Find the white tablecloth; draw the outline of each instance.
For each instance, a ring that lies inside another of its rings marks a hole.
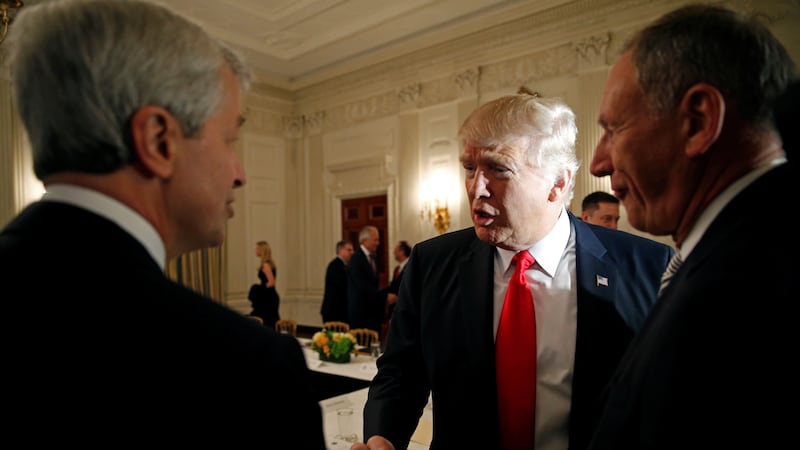
[[[359,379],[367,381],[371,381],[377,372],[376,361],[369,355],[362,354],[352,355],[349,363],[336,363],[320,361],[318,353],[310,348],[310,339],[304,338],[298,338],[303,348],[308,367],[312,370],[329,374]]]
[[[368,387],[350,393],[320,401],[323,415],[326,444],[329,450],[348,450],[352,444],[336,437],[338,432],[337,410],[345,408],[353,409],[355,427],[359,441],[363,442],[363,411],[368,392]],[[432,411],[430,401],[424,410],[417,429],[412,438],[408,450],[428,450],[432,432]]]
[[[358,439],[363,442],[363,410],[367,399],[368,387],[345,394],[323,400],[319,403],[322,409],[326,444],[329,450],[349,450],[352,444],[336,437],[339,433],[337,415],[337,410],[345,408],[354,409],[354,423]],[[317,353],[310,348],[310,339],[304,338],[298,338],[303,349],[308,367],[312,370],[324,373],[371,381],[377,372],[376,360],[368,355],[352,355],[350,363],[335,363],[320,361]],[[424,410],[417,429],[413,436],[408,448],[410,450],[428,450],[432,433],[432,412],[430,401]]]

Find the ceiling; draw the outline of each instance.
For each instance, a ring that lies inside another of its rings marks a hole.
[[[167,5],[174,10],[200,23],[214,35],[241,50],[261,81],[287,89],[298,89],[330,78],[511,20],[565,3],[571,0],[153,0]]]
[[[242,52],[260,80],[276,87],[295,90],[387,60],[576,0],[149,0],[166,5],[175,11],[201,24],[214,36],[228,43]],[[26,7],[51,0],[23,0],[24,5],[20,10],[10,9],[13,24],[13,16]]]

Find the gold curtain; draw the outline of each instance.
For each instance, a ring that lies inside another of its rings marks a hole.
[[[187,287],[203,294],[220,303],[225,303],[224,294],[225,290],[223,280],[224,280],[225,254],[223,247],[202,249],[191,252],[169,261],[166,271],[169,278]]]

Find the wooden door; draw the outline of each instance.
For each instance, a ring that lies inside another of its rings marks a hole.
[[[380,243],[376,252],[380,287],[388,287],[389,279],[389,256],[392,252],[392,244],[388,242],[387,217],[387,199],[385,194],[375,196],[342,200],[342,239],[352,243],[356,251],[360,251],[360,246],[358,235],[362,228],[368,225],[375,226],[379,231]]]

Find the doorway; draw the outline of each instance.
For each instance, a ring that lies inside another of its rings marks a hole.
[[[389,280],[388,270],[389,262],[388,258],[392,248],[392,243],[388,242],[387,217],[387,196],[383,195],[342,200],[342,239],[352,243],[357,252],[360,247],[358,235],[362,228],[369,225],[374,226],[379,230],[380,244],[376,252],[378,266],[379,284],[381,288],[388,286]]]

